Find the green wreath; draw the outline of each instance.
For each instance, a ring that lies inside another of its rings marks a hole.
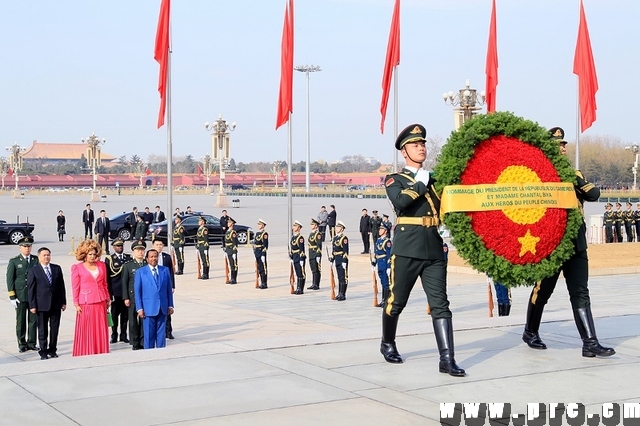
[[[582,213],[577,209],[545,208],[519,208],[507,210],[455,212],[444,214],[444,223],[451,232],[453,244],[462,258],[477,270],[510,287],[530,285],[557,272],[563,263],[574,254],[574,240],[583,221]],[[552,140],[547,130],[535,123],[506,112],[498,112],[488,115],[480,115],[467,122],[458,130],[452,133],[442,151],[434,171],[437,181],[436,187],[440,192],[448,185],[494,184],[507,175],[506,182],[533,182],[531,175],[539,182],[567,182],[576,184],[575,171],[566,157],[559,152],[557,141]],[[535,251],[522,253],[523,241],[532,233],[536,235]],[[533,214],[534,220],[519,221],[518,217],[530,218]]]

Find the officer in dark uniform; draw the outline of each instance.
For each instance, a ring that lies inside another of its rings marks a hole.
[[[606,210],[603,217],[603,223],[605,230],[605,239],[606,243],[613,243],[614,239],[614,228],[616,220],[615,214],[612,210],[612,203],[607,203],[605,207]]]
[[[621,211],[621,206],[622,206],[620,202],[616,202],[616,211],[614,212],[616,220],[615,222],[615,226],[616,238],[617,242],[623,242],[622,229],[622,228],[624,221],[624,215],[622,209]]]
[[[337,276],[338,278],[338,294],[335,300],[342,301],[346,300],[346,294],[348,283],[348,267],[349,243],[348,238],[344,234],[345,224],[341,221],[337,221],[335,229],[335,235],[332,240],[332,256],[329,260],[332,264],[335,262]]]
[[[309,263],[312,274],[312,285],[306,288],[312,290],[319,290],[319,288],[321,277],[321,266],[322,250],[323,234],[319,231],[320,222],[317,220],[312,218],[310,223],[311,229],[308,239],[308,255]]]
[[[258,227],[258,232],[255,234],[253,246],[253,250],[256,261],[259,277],[260,275],[260,286],[257,288],[263,289],[267,289],[267,261],[268,239],[268,234],[265,229],[266,223],[260,218],[257,223]]]
[[[124,264],[122,271],[122,296],[125,305],[128,309],[129,329],[130,342],[133,350],[143,349],[143,332],[142,319],[138,316],[135,302],[134,279],[136,271],[146,265],[145,252],[146,248],[146,244],[144,240],[137,240],[132,243],[131,249],[133,253],[133,259]]]
[[[640,243],[640,203],[637,203],[637,207],[635,211],[634,212],[635,225],[636,233],[636,241]]]
[[[209,279],[209,270],[210,266],[208,248],[209,250],[209,244],[208,229],[205,225],[206,221],[204,217],[200,216],[198,221],[199,227],[197,231],[196,238],[196,246],[202,267],[201,279],[205,280]]]
[[[615,350],[600,345],[596,336],[595,328],[590,306],[590,300],[588,288],[588,266],[586,232],[586,225],[583,220],[577,236],[573,242],[575,250],[574,254],[569,258],[553,276],[544,279],[536,284],[532,291],[529,301],[525,327],[522,338],[532,349],[546,349],[546,345],[541,339],[538,332],[544,307],[554,290],[561,270],[564,275],[572,306],[574,319],[583,342],[582,355],[586,357],[609,356],[615,354]],[[600,189],[587,181],[579,170],[576,170],[577,182],[574,187],[577,198],[580,203],[580,209],[583,213],[583,205],[585,201],[597,201],[600,196]],[[551,137],[559,143],[561,155],[566,155],[566,143],[563,129],[556,127],[549,130]]]
[[[379,237],[374,244],[374,252],[375,258],[372,262],[372,266],[377,268],[378,275],[382,289],[382,298],[378,307],[384,307],[385,302],[387,301],[390,293],[389,288],[389,278],[391,271],[391,255],[392,243],[388,236],[388,232],[386,226],[380,226],[378,229],[378,233]]]
[[[301,221],[295,220],[292,226],[293,234],[290,240],[290,258],[293,265],[297,280],[295,294],[297,295],[304,294],[304,287],[306,279],[306,273],[305,269],[306,257],[304,239],[300,232],[302,227]]]
[[[137,219],[136,227],[135,228],[134,239],[140,241],[138,240],[142,240],[144,241],[146,239],[147,229],[146,225],[144,221],[144,217],[143,214],[138,214]]]
[[[32,237],[28,236],[23,238],[18,242],[19,248],[21,254],[10,259],[7,266],[6,279],[9,298],[16,311],[16,333],[19,350],[22,353],[28,350],[40,350],[36,345],[37,315],[29,311],[28,300],[27,275],[30,268],[38,264],[38,257],[31,254],[31,248],[34,241]]]
[[[627,242],[634,242],[635,220],[635,215],[632,209],[632,203],[627,201],[626,206],[627,210],[623,212],[624,224],[625,228],[625,232],[627,236]]]
[[[370,226],[372,238],[375,242],[377,239],[379,235],[378,230],[382,224],[382,219],[379,215],[378,217],[378,213],[377,209],[372,211],[372,215],[370,218]]]
[[[230,270],[230,281],[226,284],[237,284],[238,267],[237,252],[238,242],[237,233],[234,227],[236,221],[228,216],[227,223],[228,228],[225,235],[224,247],[223,248],[225,251]]]
[[[380,350],[387,362],[394,363],[403,363],[402,359],[396,348],[395,339],[399,316],[405,307],[416,280],[419,276],[430,307],[433,325],[440,356],[439,371],[454,376],[465,376],[465,371],[456,364],[454,357],[454,347],[452,317],[446,290],[446,275],[447,268],[443,250],[443,241],[438,231],[439,219],[440,198],[434,186],[435,182],[422,167],[427,155],[425,144],[426,140],[426,130],[421,124],[412,124],[403,130],[396,139],[395,146],[405,158],[406,167],[399,172],[388,175],[385,179],[386,193],[395,210],[397,217],[391,259],[390,294],[382,315],[382,340]]]
[[[123,253],[124,242],[121,238],[117,238],[112,244],[114,252],[105,258],[107,270],[107,281],[108,289],[111,299],[111,314],[113,322],[111,338],[110,342],[115,344],[118,340],[118,322],[120,325],[120,342],[130,343],[127,337],[128,311],[123,300],[122,284],[124,264],[132,260],[131,255]]]
[[[185,234],[185,230],[182,224],[182,216],[176,215],[174,220],[175,224],[173,231],[172,242],[175,254],[177,266],[177,270],[174,275],[182,275],[184,267],[184,256]]]

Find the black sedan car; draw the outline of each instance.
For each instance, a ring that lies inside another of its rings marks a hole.
[[[192,215],[184,216],[182,224],[185,229],[185,244],[194,244],[196,239],[196,234],[199,226],[198,221],[200,216],[204,217],[206,222],[205,224],[208,228],[209,242],[212,245],[222,245],[224,236],[219,218],[211,215],[201,214],[203,215]],[[166,245],[167,239],[167,221],[149,225],[148,234],[148,239],[161,239]],[[245,244],[252,239],[254,234],[251,228],[243,225],[235,224],[234,228],[237,232],[237,236],[239,244]]]
[[[126,241],[130,240],[134,233],[132,225],[130,222],[132,212],[123,212],[123,213],[113,217],[109,217],[110,226],[110,230],[109,235],[110,239],[114,239],[119,237]]]
[[[17,244],[22,239],[27,236],[31,236],[32,233],[36,225],[27,222],[25,223],[8,223],[4,220],[0,220],[0,241],[13,244]]]

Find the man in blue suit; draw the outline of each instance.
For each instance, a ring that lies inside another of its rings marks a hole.
[[[146,252],[147,265],[136,272],[134,282],[135,301],[138,315],[143,320],[144,338],[144,349],[166,347],[166,316],[173,314],[173,296],[170,272],[167,267],[158,265],[158,252],[154,248]]]

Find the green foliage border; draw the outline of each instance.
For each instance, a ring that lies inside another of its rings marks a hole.
[[[437,180],[436,187],[440,193],[446,185],[459,185],[461,177],[477,145],[495,135],[502,135],[514,138],[539,148],[554,166],[562,182],[577,183],[575,172],[568,159],[560,153],[557,142],[551,139],[547,130],[536,123],[507,112],[498,112],[488,115],[479,115],[468,121],[459,129],[451,134],[440,155],[438,163],[434,170]],[[549,256],[538,263],[521,265],[515,264],[487,249],[479,236],[472,230],[470,217],[465,212],[456,212],[445,214],[444,223],[451,232],[453,244],[461,256],[476,270],[486,273],[496,281],[511,287],[523,285],[533,285],[537,282],[556,273],[564,262],[574,254],[574,240],[583,221],[582,213],[577,209],[569,209],[565,233],[558,246]]]

